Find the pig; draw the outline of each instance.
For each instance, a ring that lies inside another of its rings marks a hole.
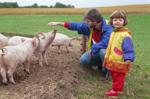
[[[0,48],[1,48],[7,45],[8,40],[9,38],[0,33]]]
[[[35,38],[31,40],[26,40],[22,43],[18,45],[14,46],[7,46],[3,47],[0,51],[0,70],[2,77],[3,83],[6,84],[8,83],[8,80],[9,80],[10,83],[15,84],[15,80],[14,79],[13,74],[15,71],[18,64],[24,64],[24,68],[25,72],[30,73],[29,68],[30,68],[31,58],[32,54],[33,56],[34,51],[37,47],[38,43],[36,39]],[[7,78],[8,76],[8,79]]]
[[[21,36],[12,36],[14,37],[10,37],[8,41],[7,45],[17,45],[22,43],[26,40],[31,40],[33,38]]]
[[[65,46],[65,47],[67,51],[68,54],[69,52],[68,46],[72,46],[71,43],[72,38],[70,38],[66,35],[61,33],[56,33],[56,36],[52,43],[52,46],[58,46],[58,51],[59,55],[61,51],[60,48],[61,46]]]
[[[36,50],[36,55],[38,56],[39,64],[42,68],[43,67],[43,63],[45,62],[47,66],[48,64],[47,57],[46,56],[46,52],[49,46],[50,46],[54,39],[56,34],[56,30],[53,31],[51,31],[47,33],[39,33],[38,36],[40,40],[40,42],[39,46]]]
[[[37,48],[34,53],[38,58],[38,62],[41,67],[43,67],[43,63],[45,62],[47,66],[48,64],[46,56],[46,52],[48,48],[52,42],[55,37],[56,31],[56,30],[53,31],[51,31],[47,33],[40,32],[36,34],[36,38],[38,39],[39,43]],[[8,45],[17,45],[24,42],[26,40],[31,40],[32,38],[20,36],[15,36],[11,37],[8,41]]]

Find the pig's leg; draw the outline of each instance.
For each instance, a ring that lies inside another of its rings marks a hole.
[[[47,66],[48,64],[46,52],[43,53],[44,61],[46,64]]]
[[[59,44],[58,46],[58,54],[60,54],[61,53],[60,46]]]
[[[29,71],[31,62],[31,56],[30,58],[28,57],[25,63],[25,72],[29,74],[30,74],[30,69]]]
[[[67,51],[68,54],[69,52],[69,50],[67,45],[65,45],[65,47]]]
[[[8,69],[7,73],[9,81],[13,84],[15,84],[15,83],[14,79],[13,74],[16,68],[16,67],[13,63],[12,65],[8,67]]]
[[[39,54],[39,64],[42,68],[43,66],[43,56],[41,52]]]
[[[6,68],[5,67],[1,67],[1,72],[0,70],[2,78],[3,79],[2,82],[7,85],[8,83],[6,73]]]

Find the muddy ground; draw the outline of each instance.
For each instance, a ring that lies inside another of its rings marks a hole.
[[[16,84],[14,85],[10,84],[6,86],[2,84],[2,80],[0,78],[0,99],[77,99],[76,95],[75,94],[75,90],[76,86],[82,83],[81,79],[81,75],[84,74],[86,74],[87,71],[81,66],[79,62],[79,58],[81,54],[80,49],[80,40],[75,40],[72,42],[73,46],[74,47],[69,47],[70,52],[68,53],[67,53],[65,48],[61,48],[61,54],[58,54],[58,52],[57,47],[50,47],[47,52],[48,61],[49,65],[44,65],[44,67],[40,67],[37,62],[35,58],[33,58],[33,62],[32,60],[30,71],[31,69],[31,74],[27,74],[23,71],[23,67],[22,66],[18,66],[17,69],[14,74],[14,78],[16,82]]]

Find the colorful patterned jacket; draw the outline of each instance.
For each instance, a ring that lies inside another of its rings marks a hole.
[[[106,50],[106,54],[104,60],[103,66],[104,66],[109,70],[114,71],[121,72],[125,73],[129,71],[131,64],[127,64],[125,61],[129,60],[129,61],[133,62],[135,57],[134,50],[134,49],[131,36],[130,32],[126,29],[122,28],[122,29],[117,30],[112,33],[110,37],[109,43],[108,44],[108,48]]]

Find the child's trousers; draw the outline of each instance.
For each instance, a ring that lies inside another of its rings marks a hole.
[[[125,80],[126,73],[123,73],[114,71],[110,71],[112,78],[112,89],[115,91],[123,91],[124,84]]]

